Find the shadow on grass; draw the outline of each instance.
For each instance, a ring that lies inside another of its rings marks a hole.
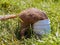
[[[31,38],[32,34],[33,36],[33,31],[29,29],[25,32],[25,36],[24,34],[25,38],[24,36],[25,39],[30,38]],[[16,38],[19,40],[21,39],[20,31],[20,27],[18,26],[15,31]]]

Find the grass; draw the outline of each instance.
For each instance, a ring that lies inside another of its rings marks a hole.
[[[51,34],[48,35],[48,37],[46,37],[44,36],[44,38],[40,39],[38,37],[35,38],[35,36],[33,34],[31,38],[25,39],[24,40],[19,40],[17,39],[19,37],[17,32],[19,32],[20,29],[19,21],[18,18],[15,18],[15,19],[10,19],[5,21],[0,21],[0,45],[60,45],[60,0],[0,0],[0,15],[5,15],[5,14],[17,14],[20,13],[22,10],[27,9],[27,8],[34,7],[34,8],[37,8],[40,9],[40,10],[45,11],[48,17],[49,17],[51,23],[50,24],[51,25]],[[16,31],[18,31],[16,32]]]

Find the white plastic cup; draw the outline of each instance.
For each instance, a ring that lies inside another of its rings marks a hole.
[[[44,19],[46,20],[41,20],[33,24],[33,30],[36,34],[41,35],[46,35],[50,33],[51,32],[50,27],[50,20],[48,19]]]

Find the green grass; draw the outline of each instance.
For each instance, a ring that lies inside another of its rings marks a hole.
[[[51,34],[50,35],[48,35],[48,37],[44,37],[44,38],[42,38],[41,40],[38,37],[35,37],[33,34],[31,38],[25,39],[24,40],[18,40],[17,37],[19,37],[17,32],[19,32],[20,29],[19,21],[18,18],[15,18],[15,19],[10,19],[5,21],[0,21],[0,45],[60,45],[60,0],[0,0],[0,15],[5,15],[5,14],[17,14],[20,13],[22,10],[27,9],[27,8],[34,7],[34,8],[37,8],[40,9],[40,10],[45,11],[51,22],[50,26],[51,25]],[[16,32],[16,31],[18,31]],[[15,34],[16,33],[16,34]]]

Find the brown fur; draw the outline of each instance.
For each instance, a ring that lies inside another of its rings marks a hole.
[[[24,21],[22,22],[21,23],[21,31],[20,34],[22,38],[29,27],[30,24],[33,26],[34,23],[40,20],[48,19],[48,18],[45,13],[35,8],[31,8],[24,10],[18,15],[19,19],[20,18]],[[12,18],[16,17],[15,18],[17,17],[16,15],[12,15],[10,18],[10,16],[7,18],[6,19]]]

